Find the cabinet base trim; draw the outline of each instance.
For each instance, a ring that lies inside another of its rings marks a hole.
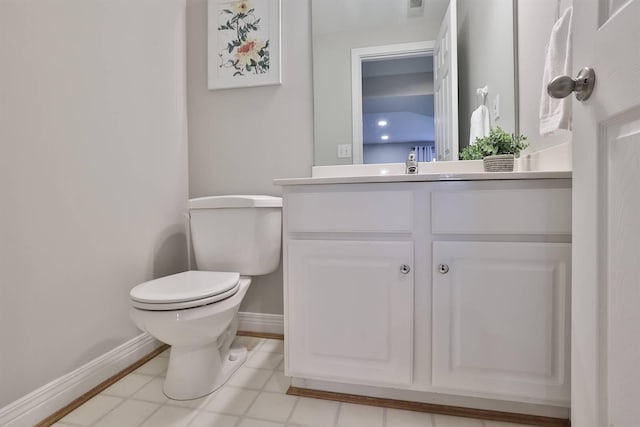
[[[570,427],[570,420],[566,419],[488,410],[419,402],[367,396],[311,389],[291,386],[286,394],[297,396],[374,406],[452,416],[472,418],[544,427]]]

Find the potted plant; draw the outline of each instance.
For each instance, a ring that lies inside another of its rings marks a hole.
[[[476,138],[475,143],[464,148],[460,154],[460,160],[478,160],[482,159],[484,164],[484,170],[488,172],[506,172],[513,171],[515,157],[518,157],[521,151],[528,147],[528,144],[524,143],[526,136],[522,135],[508,134],[498,126],[496,128],[491,130],[488,136],[481,138]]]

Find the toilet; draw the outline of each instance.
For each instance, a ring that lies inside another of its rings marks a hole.
[[[247,348],[231,347],[238,328],[238,309],[251,283],[251,277],[274,272],[279,265],[281,248],[282,198],[266,196],[232,195],[191,199],[188,204],[191,241],[197,269],[159,278],[135,286],[130,292],[132,307],[129,314],[137,327],[163,342],[172,346],[163,391],[169,398],[177,400],[191,400],[207,395],[221,387],[247,358]]]

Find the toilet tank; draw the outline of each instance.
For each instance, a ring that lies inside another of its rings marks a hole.
[[[208,271],[228,271],[250,276],[263,275],[273,272],[279,266],[281,248],[282,199],[278,197],[251,195],[231,195],[196,198],[188,201],[191,238],[196,264],[196,269]]]

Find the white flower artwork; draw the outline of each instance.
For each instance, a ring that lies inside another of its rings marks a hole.
[[[209,0],[209,89],[216,89],[277,84],[281,84],[280,71],[280,0],[244,0],[228,2],[221,0]]]

